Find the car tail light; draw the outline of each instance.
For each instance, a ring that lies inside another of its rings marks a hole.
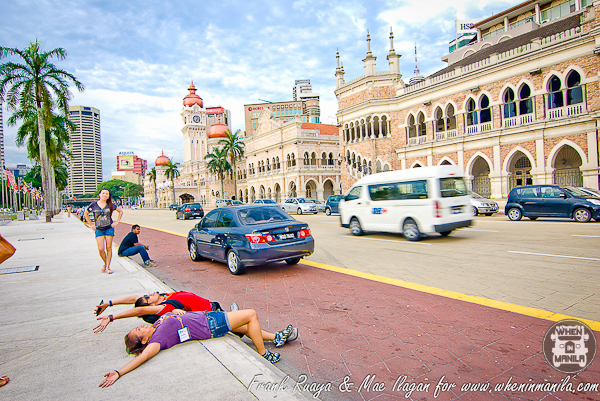
[[[298,238],[301,238],[310,237],[311,235],[310,229],[307,228],[307,229],[300,230],[298,233]]]
[[[191,211],[191,209],[189,208],[185,208],[186,213],[187,212]]]
[[[441,213],[442,211],[440,206],[439,201],[436,200],[434,203],[435,206],[434,211],[434,217],[439,218],[443,217],[441,215]]]
[[[255,244],[258,243],[267,243],[276,242],[276,239],[273,235],[269,234],[265,235],[259,234],[246,234],[246,236],[250,242]]]

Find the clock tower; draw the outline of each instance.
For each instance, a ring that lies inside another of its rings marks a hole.
[[[198,167],[198,162],[203,161],[207,151],[206,111],[204,107],[202,98],[196,94],[196,89],[192,81],[188,89],[189,93],[183,100],[183,107],[181,115],[183,126],[182,130],[184,145],[184,173],[193,174]]]

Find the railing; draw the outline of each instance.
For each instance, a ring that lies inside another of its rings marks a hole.
[[[505,32],[505,28],[501,28],[499,29],[488,33],[482,36],[483,40],[493,37]]]
[[[533,113],[530,113],[526,114],[512,117],[506,118],[503,119],[503,128],[510,128],[518,126],[527,124],[532,123],[534,118],[534,114]]]
[[[486,132],[492,130],[493,125],[492,122],[487,122],[483,123],[467,126],[466,133],[469,134],[474,134]]]
[[[578,103],[578,104],[566,106],[558,108],[548,109],[547,113],[547,119],[555,119],[563,117],[570,117],[586,113],[587,112],[587,108],[585,103]]]
[[[458,132],[457,128],[452,130],[443,131],[437,132],[435,134],[435,140],[437,141],[454,138],[457,137]]]
[[[427,137],[426,135],[422,135],[420,136],[409,138],[409,143],[408,141],[409,146],[413,146],[425,143],[426,141],[427,143]]]

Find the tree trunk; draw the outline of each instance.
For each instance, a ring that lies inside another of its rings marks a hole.
[[[51,222],[53,205],[53,198],[52,187],[50,182],[48,158],[46,146],[45,127],[41,106],[38,102],[36,110],[37,115],[40,161],[42,188],[44,195],[44,206],[46,218],[46,222]]]
[[[234,194],[236,197],[237,200],[237,186],[236,171],[235,156],[232,156],[233,173],[234,187]]]
[[[172,185],[173,199],[173,203],[177,203],[176,201],[175,194],[174,181],[172,178]]]
[[[220,174],[221,180],[221,199],[224,199],[224,173],[222,173]]]

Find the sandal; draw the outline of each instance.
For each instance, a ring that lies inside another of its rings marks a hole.
[[[106,271],[106,266],[103,266],[103,270],[102,268],[101,273],[105,273]]]
[[[9,376],[4,376],[0,377],[0,387],[1,387],[7,384],[10,380],[8,377]]]
[[[109,267],[106,271],[107,274],[112,274],[113,273],[112,269],[111,271]]]

